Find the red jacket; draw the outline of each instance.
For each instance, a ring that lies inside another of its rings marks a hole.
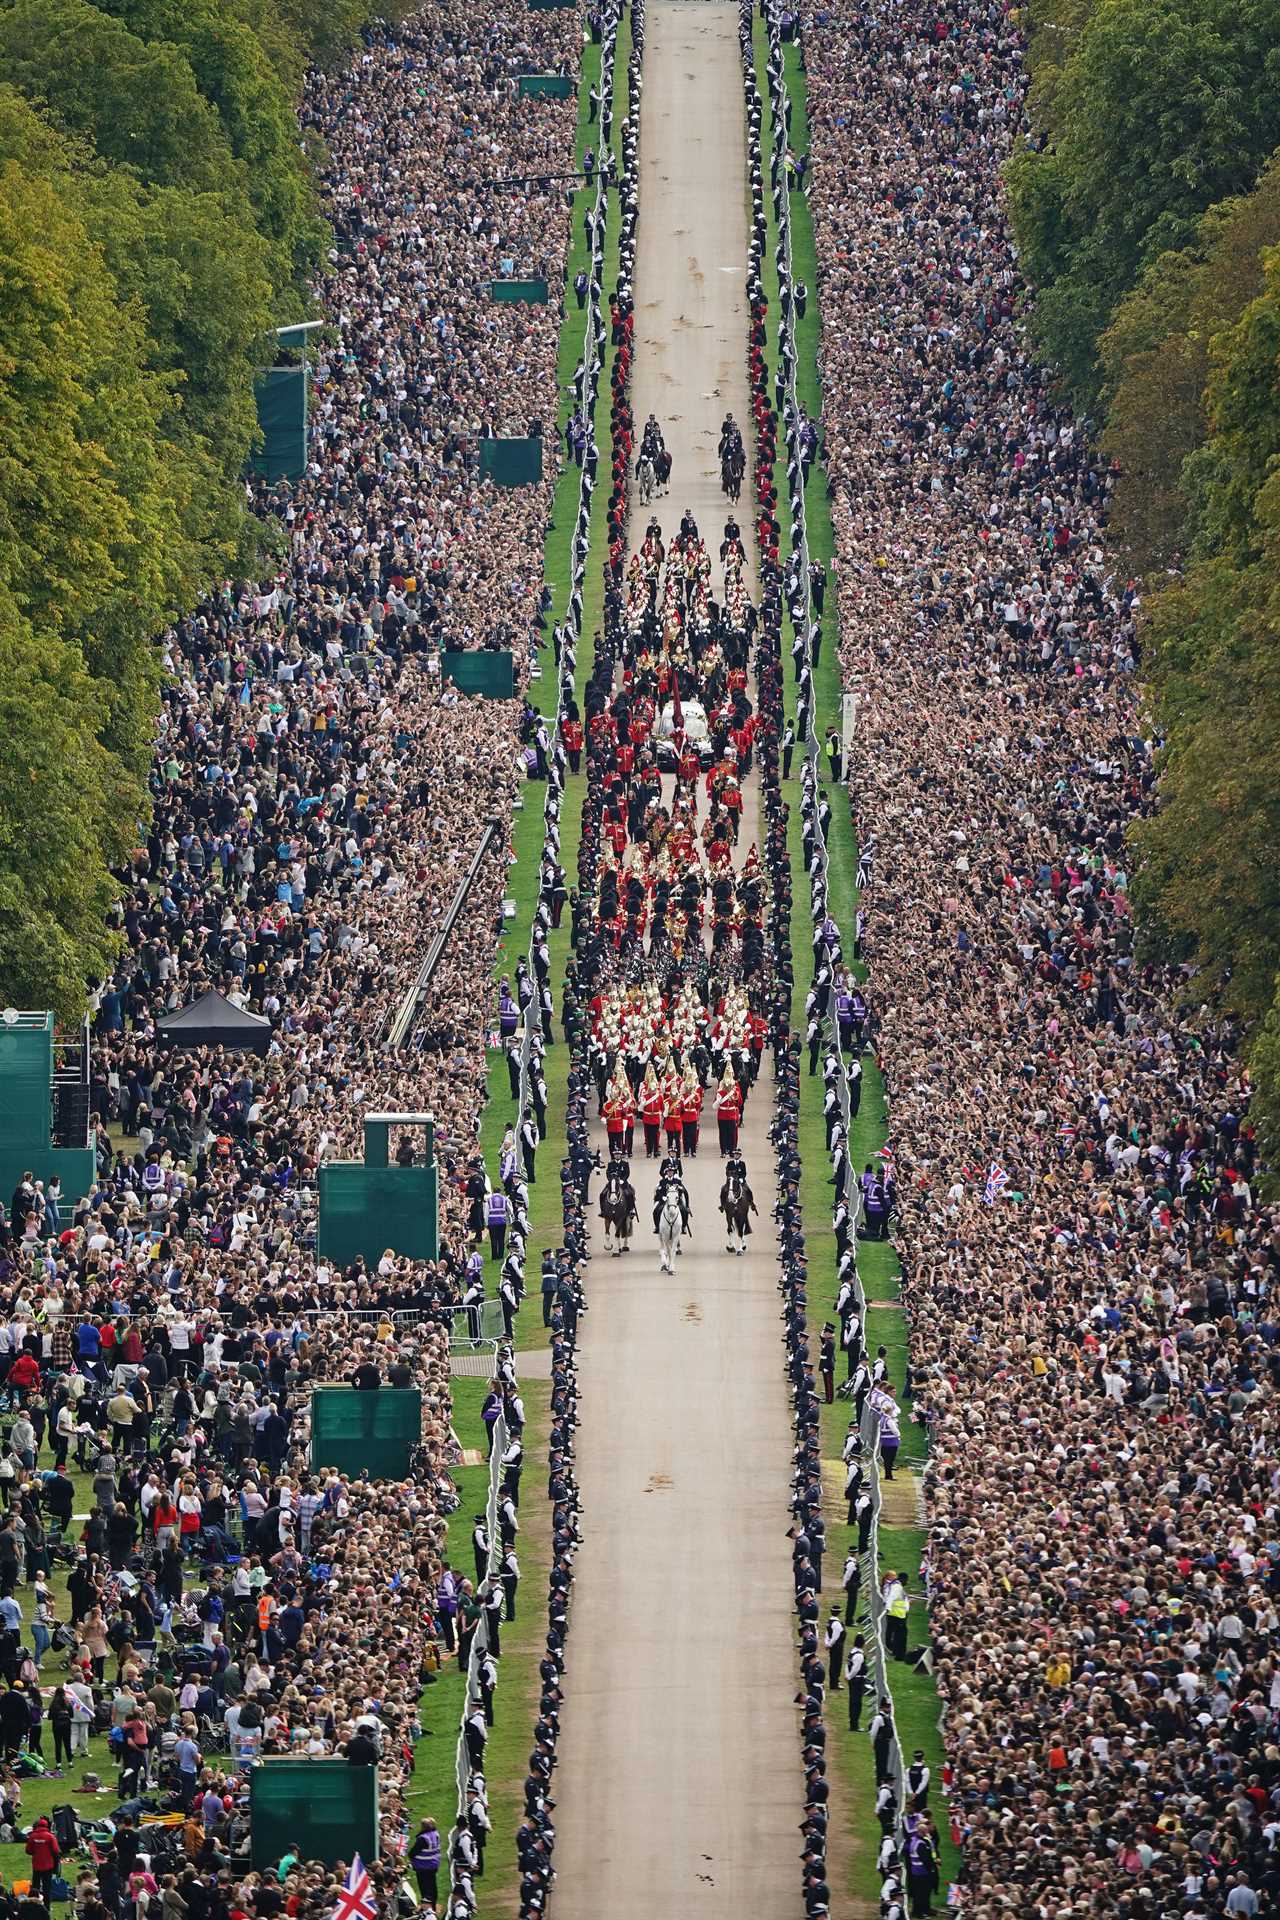
[[[7,1378],[13,1385],[24,1388],[38,1386],[40,1379],[40,1370],[35,1358],[28,1352],[22,1351],[15,1358],[10,1368]]]
[[[48,1872],[55,1868],[60,1858],[60,1848],[52,1829],[45,1825],[37,1825],[25,1843],[34,1872]]]

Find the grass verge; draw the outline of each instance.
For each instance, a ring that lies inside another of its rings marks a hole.
[[[536,1282],[542,1249],[559,1243],[561,1216],[558,1157],[549,1144],[565,1139],[568,1054],[558,1033],[546,1056],[548,1144],[541,1155],[541,1176],[530,1190],[530,1233],[526,1270],[531,1288],[515,1327],[518,1346],[534,1350],[547,1345]],[[543,840],[542,786],[530,782],[513,832],[514,861],[506,890],[517,906],[500,939],[494,970],[495,983],[527,951],[538,894],[538,879]],[[603,569],[592,563],[604,540],[612,446],[607,429],[613,348],[607,336],[596,409],[600,453],[589,528],[590,547],[583,589],[582,639],[578,651],[577,678],[584,685],[592,666],[595,636],[603,618]],[[571,550],[579,499],[580,471],[569,462],[557,484],[545,552],[545,577],[553,596],[551,619],[560,620],[568,603],[571,580]],[[499,1049],[489,1053],[488,1099],[480,1136],[492,1174],[501,1137],[514,1112],[504,1054]],[[568,776],[561,811],[561,863],[571,880],[576,870],[586,777]],[[613,148],[621,167],[621,125],[627,109],[627,69],[632,49],[630,14],[624,11],[618,34],[614,64]],[[569,915],[550,935],[551,985],[559,1006],[569,952]],[[618,267],[617,199],[610,208],[602,284],[606,294],[616,283]],[[554,713],[557,689],[552,661],[530,692],[541,713]],[[574,303],[569,307],[564,330],[574,347],[567,361],[570,377],[582,342],[582,318]],[[579,214],[575,208],[576,234],[583,258],[570,261],[569,278],[587,261]],[[598,138],[598,125],[588,127],[580,116],[579,152]],[[487,1290],[497,1292],[497,1263],[488,1263]]]
[[[828,1714],[834,1809],[847,1825],[849,1844],[831,1846],[832,1896],[848,1911],[879,1900],[878,1833],[871,1813],[875,1792],[874,1761],[866,1734],[849,1732],[844,1699],[832,1698]],[[805,526],[810,555],[827,573],[821,649],[814,671],[816,733],[840,724],[841,693],[837,604],[830,570],[836,546],[826,472],[816,460],[805,484]],[[821,407],[821,320],[816,296],[817,262],[812,219],[805,194],[793,190],[788,197],[793,277],[809,289],[805,315],[796,321],[797,395],[807,416],[817,421]],[[884,1347],[891,1379],[901,1393],[907,1374],[909,1329],[899,1305],[900,1266],[891,1241],[861,1241],[858,1264],[869,1303],[866,1332],[870,1353]],[[829,1239],[832,1202],[821,1077],[802,1076],[799,1143],[802,1165],[801,1195],[806,1242],[812,1249]],[[907,1761],[921,1748],[938,1783],[943,1762],[938,1696],[930,1676],[899,1664],[891,1675],[899,1733]],[[837,791],[827,841],[830,903],[851,952],[857,907],[858,846],[850,805]],[[825,1475],[830,1567],[837,1578],[850,1539],[839,1458],[850,1416],[847,1402],[823,1408],[822,1431]],[[798,981],[806,980],[805,957],[812,952],[812,923],[803,849],[798,751],[792,777],[782,783],[790,811],[789,848],[796,882],[791,931]],[[879,1533],[880,1569],[906,1570],[912,1598],[912,1646],[929,1641],[920,1570],[927,1535],[919,1525],[885,1525]],[[863,1059],[862,1097],[850,1140],[851,1162],[859,1170],[885,1145],[890,1125],[884,1086],[874,1055]],[[900,1468],[885,1514],[895,1521],[904,1511],[914,1519],[918,1499],[902,1485],[904,1468],[913,1487],[926,1450],[923,1430],[910,1420],[904,1424]],[[797,44],[784,46],[784,82],[790,107],[789,143],[796,154],[808,152],[809,138],[803,64]],[[766,194],[769,233],[764,278],[772,316],[779,317],[775,252],[777,237],[772,198]],[[775,477],[785,550],[790,532],[785,443],[781,442]],[[941,1871],[946,1882],[959,1867],[946,1830],[945,1810],[940,1809]],[[757,17],[753,35],[757,74],[763,77],[768,50],[766,28]],[[821,1275],[812,1288],[818,1311],[825,1312],[834,1276]],[[795,686],[790,680],[786,694],[788,718],[795,719]],[[765,152],[772,137],[771,110],[766,91]],[[777,364],[776,335],[767,348],[771,379]],[[792,1021],[803,1030],[800,990]]]
[[[518,1905],[518,1871],[514,1837],[521,1813],[524,1771],[539,1694],[538,1664],[542,1646],[540,1611],[550,1566],[550,1525],[541,1482],[549,1419],[549,1384],[536,1381],[521,1385],[526,1412],[525,1446],[527,1464],[523,1481],[517,1549],[521,1572],[516,1622],[504,1627],[495,1717],[485,1757],[493,1831],[486,1855],[482,1897],[485,1915],[515,1916]],[[451,1658],[419,1703],[424,1735],[415,1750],[415,1772],[408,1798],[412,1816],[433,1815],[444,1835],[452,1824],[456,1802],[456,1742],[465,1693],[465,1678]],[[482,1464],[455,1472],[462,1503],[449,1521],[448,1554],[450,1563],[469,1577],[474,1569],[470,1539],[474,1517],[487,1498],[488,1465]],[[485,1438],[480,1413],[486,1386],[484,1380],[465,1378],[453,1382],[454,1428],[464,1449],[485,1451]]]
[[[518,1908],[519,1872],[514,1843],[522,1809],[525,1770],[540,1691],[538,1666],[545,1641],[544,1599],[551,1558],[550,1513],[544,1482],[550,1391],[546,1381],[524,1381],[526,1473],[518,1547],[521,1575],[518,1620],[503,1636],[500,1687],[486,1758],[493,1835],[487,1851],[482,1896],[485,1914],[514,1915]],[[530,1231],[526,1254],[527,1293],[514,1328],[518,1352],[546,1347],[538,1282],[543,1250],[559,1245],[562,1223],[557,1144],[565,1139],[568,1052],[559,1036],[546,1053],[547,1133],[537,1178],[530,1190]],[[513,834],[514,859],[506,889],[517,910],[504,929],[495,962],[495,983],[528,950],[543,843],[543,787],[530,783]],[[580,684],[591,672],[595,636],[603,615],[603,568],[591,563],[603,543],[612,452],[607,429],[613,348],[607,337],[597,397],[598,478],[592,501],[578,666]],[[551,622],[564,618],[570,592],[572,543],[580,495],[580,470],[570,461],[558,479],[544,553],[544,574],[552,593]],[[490,1052],[487,1100],[480,1139],[492,1175],[503,1131],[515,1112],[504,1053]],[[586,778],[570,775],[562,798],[560,860],[567,874],[575,874]],[[627,109],[627,71],[632,49],[630,13],[624,10],[615,47],[612,145],[621,167],[621,124]],[[455,1427],[464,1446],[483,1446],[483,1433],[476,1434],[485,1383],[459,1379],[455,1384]],[[486,1468],[475,1468],[477,1504],[467,1495],[450,1526],[450,1549],[464,1569],[469,1567],[471,1520],[487,1482]],[[586,318],[570,297],[562,330],[559,366],[562,388],[570,382],[581,349]],[[598,143],[599,126],[587,121],[586,93],[600,72],[600,49],[585,49],[577,153]],[[559,1007],[569,952],[569,920],[550,934],[552,988]],[[574,211],[574,243],[567,268],[566,287],[589,260],[580,216],[587,199],[580,192]],[[618,267],[616,198],[608,222],[602,283],[606,296],[616,282]],[[557,702],[554,664],[529,691],[540,712],[551,715]],[[451,1688],[450,1716],[455,1727],[462,1703],[462,1681],[452,1678],[437,1684]],[[488,1262],[487,1286],[496,1292],[497,1263]],[[562,423],[571,404],[562,400]],[[439,1755],[425,1763],[438,1770]]]

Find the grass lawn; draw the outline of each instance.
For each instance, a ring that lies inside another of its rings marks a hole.
[[[828,1714],[835,1818],[848,1828],[845,1836],[832,1835],[830,1867],[833,1893],[843,1904],[877,1900],[879,1831],[870,1815],[875,1793],[873,1756],[865,1733],[849,1734],[844,1700],[831,1699]],[[832,1190],[822,1113],[823,1081],[803,1073],[798,1140],[802,1164],[801,1200],[812,1274],[813,1332],[831,1312],[835,1275],[815,1256],[830,1237]],[[816,734],[840,723],[841,697],[837,603],[830,570],[835,541],[825,469],[815,462],[805,487],[806,534],[811,557],[828,569],[821,654],[814,671]],[[900,1267],[892,1242],[861,1241],[858,1266],[869,1303],[866,1330],[869,1351],[885,1348],[890,1376],[900,1393],[905,1381],[909,1330],[900,1305]],[[798,397],[808,417],[819,418],[821,330],[813,227],[806,197],[794,191],[789,196],[793,274],[810,289],[805,317],[796,323]],[[827,841],[830,909],[841,926],[846,951],[852,951],[857,897],[857,841],[848,795],[826,781],[833,815]],[[938,1781],[942,1764],[938,1697],[930,1677],[895,1667],[892,1683],[900,1739],[907,1761],[922,1747]],[[803,1028],[803,998],[811,971],[812,921],[803,854],[798,751],[794,774],[782,787],[790,809],[789,842],[795,887],[791,935],[798,984],[792,1024]],[[823,1459],[838,1466],[826,1475],[829,1566],[837,1579],[850,1538],[838,1464],[851,1409],[839,1401],[823,1411]],[[917,1645],[929,1638],[919,1570],[926,1536],[918,1525],[881,1526],[878,1565],[907,1571],[912,1598],[911,1643]],[[863,1056],[862,1096],[849,1144],[853,1166],[859,1171],[887,1141],[889,1120],[883,1082],[873,1054]],[[807,152],[809,140],[803,70],[797,45],[784,47],[784,76],[791,108],[790,144],[796,153]],[[765,290],[775,322],[780,317],[774,255],[777,236],[771,195],[765,194],[769,228],[764,271]],[[899,1462],[909,1472],[924,1462],[924,1430],[906,1419]],[[790,533],[785,446],[781,441],[775,475],[786,552]],[[886,1512],[896,1520],[904,1510],[915,1518],[911,1484],[899,1469]],[[935,1789],[944,1881],[957,1870],[957,1857],[946,1837],[946,1819]],[[753,33],[757,74],[763,84],[768,45],[764,25],[757,19]],[[787,716],[795,718],[795,686],[787,680]],[[765,154],[773,132],[766,91]],[[771,378],[777,363],[776,337],[767,350]]]
[[[63,1802],[74,1804],[82,1820],[108,1813],[117,1803],[115,1785],[118,1769],[104,1734],[90,1738],[88,1756],[77,1755],[75,1765],[59,1778],[34,1776],[21,1779],[20,1825],[25,1828]],[[15,1878],[29,1877],[30,1861],[23,1842],[0,1845],[0,1880],[9,1888]],[[66,1653],[50,1648],[41,1665],[41,1684],[46,1692],[68,1677]],[[55,1612],[61,1621],[70,1617],[66,1583],[69,1568],[59,1564],[48,1580],[55,1596]],[[87,1772],[96,1772],[109,1790],[97,1796],[75,1792]],[[91,1475],[77,1475],[77,1512],[86,1511],[92,1500],[88,1490]],[[45,1765],[52,1767],[53,1741],[47,1718],[41,1734]],[[28,1620],[33,1610],[29,1588],[20,1586],[15,1594]],[[114,1676],[114,1656],[109,1658],[107,1676]],[[67,1877],[70,1883],[74,1878],[74,1867]]]

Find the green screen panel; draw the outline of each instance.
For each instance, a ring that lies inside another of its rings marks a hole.
[[[288,1851],[329,1865],[349,1861],[357,1851],[366,1863],[379,1858],[378,1767],[349,1765],[345,1760],[303,1760],[283,1758],[264,1760],[250,1771],[251,1858],[256,1869],[273,1868]]]
[[[319,1177],[319,1217],[317,1249],[321,1257],[346,1267],[360,1255],[373,1267],[387,1248],[412,1259],[435,1260],[438,1252],[437,1224],[438,1188],[436,1166],[369,1166],[362,1162],[334,1161],[321,1166]]]
[[[490,299],[496,303],[508,303],[525,302],[533,304],[545,304],[548,299],[548,283],[544,278],[526,279],[500,279],[490,283]]]
[[[513,657],[510,651],[460,651],[444,653],[441,660],[441,675],[451,679],[462,693],[498,699],[511,699],[514,693],[514,672]]]
[[[521,97],[548,97],[560,99],[570,98],[574,91],[574,83],[569,76],[557,74],[520,75],[519,92]]]
[[[410,1472],[413,1451],[422,1439],[421,1392],[416,1388],[364,1391],[343,1387],[320,1387],[311,1392],[311,1464],[314,1469],[331,1468],[353,1477],[367,1470],[372,1479],[404,1480]]]
[[[96,1155],[93,1149],[34,1148],[29,1146],[11,1147],[0,1145],[0,1199],[7,1210],[12,1195],[26,1171],[30,1171],[34,1179],[47,1183],[56,1173],[61,1183],[60,1213],[63,1227],[70,1225],[70,1210],[92,1190],[96,1177]]]
[[[482,439],[480,443],[480,477],[490,477],[497,485],[516,486],[536,483],[541,480],[543,469],[543,449],[540,435],[525,438]]]
[[[52,1117],[51,1084],[53,1061],[52,1022],[40,1026],[0,1024],[0,1147],[49,1149]],[[35,1167],[31,1168],[37,1178],[45,1176]]]
[[[253,469],[272,483],[282,478],[297,479],[305,471],[307,457],[307,369],[303,367],[283,367],[269,370],[254,383],[259,425],[263,435],[263,444],[252,460]]]
[[[51,1082],[55,1057],[52,1015],[23,1013],[18,1024],[0,1023],[0,1203],[7,1208],[13,1193],[27,1171],[36,1180],[48,1183],[56,1173],[61,1183],[62,1225],[68,1225],[70,1209],[91,1191],[96,1177],[96,1156],[93,1148],[53,1146],[53,1103]]]

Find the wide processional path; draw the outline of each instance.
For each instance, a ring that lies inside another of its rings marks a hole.
[[[723,1177],[710,1098],[698,1157],[686,1163],[693,1227],[671,1276],[662,1276],[651,1226],[654,1164],[632,1158],[640,1221],[629,1255],[610,1258],[597,1220],[583,1289],[590,1309],[579,1330],[579,1473],[585,1537],[578,1560],[556,1799],[556,1920],[652,1920],[652,1915],[797,1915],[802,1798],[790,1675],[795,1667],[787,1499],[792,1441],[780,1338],[771,1148],[772,1070],[768,1057],[747,1105],[741,1141],[760,1212],[747,1256],[728,1254],[716,1202]],[[631,535],[638,542],[652,510],[668,542],[688,508],[714,556],[729,509],[720,488],[716,443],[726,411],[748,429],[746,267],[748,245],[744,111],[735,7],[653,0],[648,10],[642,111],[633,408],[638,425],[655,413],[674,461],[670,494],[649,509],[635,508]],[[758,778],[747,779],[738,858],[763,836]]]

